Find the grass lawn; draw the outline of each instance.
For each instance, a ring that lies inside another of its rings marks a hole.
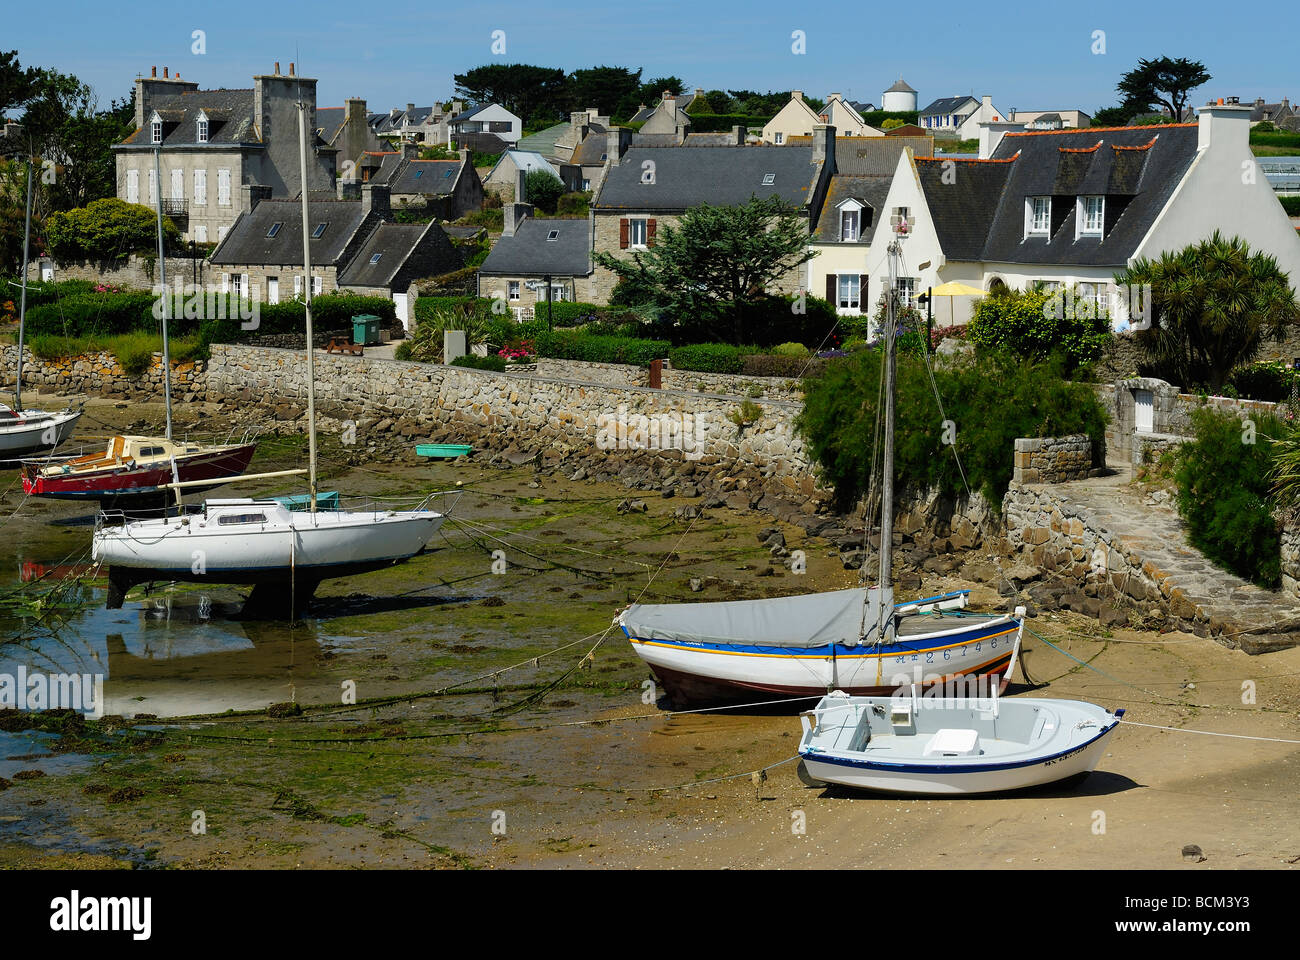
[[[153,354],[162,351],[161,335],[143,332],[134,332],[125,334],[70,337],[50,335],[36,335],[26,343],[36,357],[48,360],[100,352],[112,353],[127,375],[138,375],[149,368]],[[169,344],[169,353],[174,363],[199,358],[202,345],[200,337],[196,334],[184,337],[171,337]]]

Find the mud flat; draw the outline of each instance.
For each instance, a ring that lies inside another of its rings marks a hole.
[[[428,554],[388,571],[326,583],[304,623],[259,623],[238,620],[239,592],[179,588],[132,594],[123,611],[102,611],[102,584],[87,582],[86,605],[56,622],[5,628],[22,642],[0,644],[0,670],[78,659],[103,668],[108,717],[87,723],[64,715],[0,715],[0,865],[12,867],[704,867],[1293,868],[1300,858],[1300,746],[1288,743],[1220,738],[1133,726],[1121,728],[1096,773],[1075,790],[983,799],[901,800],[808,786],[796,774],[797,718],[783,713],[668,715],[654,700],[647,671],[609,621],[632,599],[724,599],[841,587],[853,581],[836,545],[758,510],[701,505],[705,497],[669,496],[550,474],[536,465],[377,463],[364,458],[333,468],[321,487],[361,494],[414,494],[463,483],[457,518]],[[1031,637],[1017,696],[1075,697],[1128,710],[1128,720],[1179,728],[1300,741],[1300,650],[1250,657],[1193,635],[1103,626],[1076,613],[1041,611],[1029,624],[1094,671]],[[0,567],[15,584],[22,564],[76,563],[90,548],[84,507],[23,501],[9,473],[0,476]],[[1004,608],[997,577],[978,582],[926,574],[926,590],[969,586],[976,606]],[[89,411],[106,431],[155,416],[152,408],[95,402]],[[792,575],[757,535],[773,527],[807,556],[807,574]],[[268,440],[257,462],[269,469],[295,465],[302,455],[297,437]],[[1201,846],[1205,862],[1183,861],[1183,844]],[[352,459],[351,452],[327,446],[326,460]],[[292,492],[289,484],[240,491]]]

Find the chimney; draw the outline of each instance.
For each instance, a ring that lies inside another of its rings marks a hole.
[[[280,73],[280,61],[275,61],[274,64],[274,75],[279,77]]]
[[[621,157],[621,128],[613,128],[607,131],[607,142],[606,151],[607,159],[612,166],[619,166]]]
[[[741,146],[745,145],[747,132],[745,126],[741,125],[733,125],[732,130],[732,138],[735,144]]]
[[[829,162],[833,171],[834,162],[833,158],[836,132],[836,128],[832,125],[824,123],[814,124],[812,135],[812,143],[813,149],[812,162],[820,168]]]
[[[827,101],[828,103],[837,100],[842,100],[842,94],[839,92],[833,92],[828,94]]]
[[[401,143],[401,154],[403,159],[408,160],[415,160],[419,158],[419,146],[414,140],[403,140]]]
[[[151,78],[157,78],[157,69],[156,65],[151,66]]]
[[[244,214],[251,213],[262,200],[271,198],[271,186],[255,184],[241,184],[240,189],[240,208]]]
[[[524,220],[533,214],[534,206],[524,201],[504,205],[503,212],[503,237],[513,237]]]
[[[804,96],[803,91],[799,90],[792,90],[791,93],[791,100],[803,102]]]
[[[292,77],[295,75],[295,64],[292,62],[290,62],[289,69],[289,76]]]
[[[1221,102],[1201,108],[1198,120],[1198,151],[1213,147],[1219,150],[1231,151],[1230,155],[1239,153],[1244,157],[1249,157],[1249,119],[1251,106]]]
[[[168,78],[169,74],[169,68],[165,66],[164,65],[163,76],[164,79]]]
[[[588,111],[577,111],[570,114],[570,131],[569,136],[575,151],[587,134],[590,115]]]
[[[1009,132],[1024,130],[1026,126],[1024,122],[1019,123],[1002,120],[995,120],[991,121],[982,121],[977,124],[979,131],[979,151],[978,155],[979,159],[989,159],[997,148],[1004,135]]]
[[[406,105],[406,112],[409,113],[414,112],[415,108],[414,103],[408,102]]]
[[[676,141],[679,145],[684,143],[686,136],[686,125],[681,122],[676,122],[675,127],[674,134]]]
[[[364,216],[373,213],[383,220],[391,220],[391,197],[389,185],[384,184],[366,183],[361,186],[361,201]]]

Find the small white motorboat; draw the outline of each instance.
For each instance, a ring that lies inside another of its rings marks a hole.
[[[814,710],[801,714],[803,733],[799,752],[809,776],[822,782],[891,793],[926,794],[983,794],[1025,789],[1085,775],[1094,770],[1125,710],[1108,711],[1088,702],[1052,699],[1008,699],[996,697],[996,686],[987,697],[961,696],[961,689],[932,691],[921,697],[913,685],[910,693],[888,697],[852,697],[838,690],[824,697]]]

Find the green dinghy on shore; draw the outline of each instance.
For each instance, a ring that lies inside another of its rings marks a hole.
[[[450,459],[469,454],[472,450],[472,445],[462,444],[429,443],[431,444],[417,444],[416,449],[417,455],[425,457]]]

